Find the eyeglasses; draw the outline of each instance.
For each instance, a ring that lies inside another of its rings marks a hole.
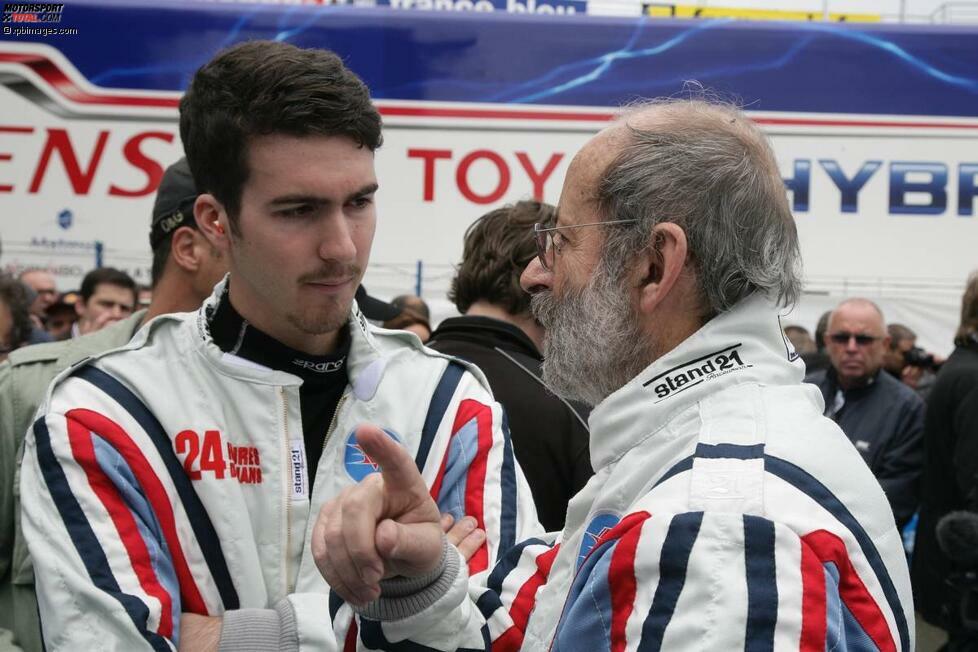
[[[855,339],[857,346],[867,346],[878,340],[884,339],[880,336],[874,336],[866,334],[855,334],[847,332],[838,332],[827,335],[829,339],[836,344],[847,345],[851,339]]]
[[[547,227],[542,223],[535,223],[533,227],[537,248],[537,254],[543,268],[548,271],[552,269],[554,251],[560,252],[561,244],[554,239],[560,230],[584,227],[631,223],[639,220],[633,219],[614,220],[592,223]]]

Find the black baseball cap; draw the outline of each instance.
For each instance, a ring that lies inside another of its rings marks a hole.
[[[189,226],[197,228],[193,212],[193,206],[198,194],[185,156],[166,169],[158,189],[153,209],[150,236],[150,246],[155,251],[179,226]]]

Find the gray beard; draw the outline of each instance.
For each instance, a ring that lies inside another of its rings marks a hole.
[[[653,361],[654,348],[639,328],[626,287],[600,267],[583,290],[568,291],[562,299],[555,299],[551,291],[541,291],[531,298],[531,308],[534,316],[546,329],[543,369],[543,381],[557,395],[569,400],[579,400],[591,406],[596,405],[637,375]]]

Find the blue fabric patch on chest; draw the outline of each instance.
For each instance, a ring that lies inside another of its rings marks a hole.
[[[362,449],[356,439],[356,428],[349,433],[344,446],[344,465],[347,472],[354,481],[359,482],[371,474],[380,470],[379,465],[370,458]],[[401,438],[391,430],[383,429],[389,437],[400,444],[402,443]]]

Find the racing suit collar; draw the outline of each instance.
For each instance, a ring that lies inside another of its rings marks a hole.
[[[229,279],[228,274],[215,286],[211,295],[202,305],[198,311],[194,320],[198,343],[197,347],[200,353],[225,374],[258,383],[286,386],[297,386],[302,384],[301,378],[288,372],[275,370],[223,352],[214,342],[208,327],[208,317],[216,308],[219,303]],[[349,382],[355,384],[360,373],[368,368],[376,371],[379,365],[373,364],[382,357],[370,330],[370,326],[354,300],[348,320],[350,339],[350,349],[346,365]],[[381,364],[378,372],[384,371]]]
[[[783,333],[778,307],[762,295],[752,295],[708,322],[678,346],[657,360],[634,378],[595,407],[589,419],[591,433],[590,452],[593,469],[597,471],[615,461],[640,442],[661,430],[680,412],[721,389],[744,383],[775,384],[780,385],[801,383],[804,376],[804,365]]]

